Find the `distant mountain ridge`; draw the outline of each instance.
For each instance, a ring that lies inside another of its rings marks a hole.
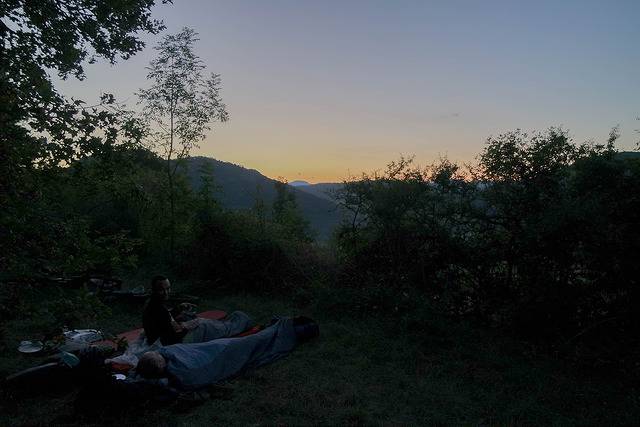
[[[267,177],[255,170],[245,168],[239,165],[206,157],[191,157],[186,160],[188,178],[194,189],[200,189],[202,184],[201,177],[203,168],[211,167],[214,189],[213,195],[220,204],[227,209],[238,210],[250,209],[255,205],[257,200],[262,199],[267,206],[271,206],[276,197],[275,180]],[[311,227],[317,235],[318,240],[327,240],[336,226],[340,224],[342,217],[342,213],[336,203],[319,189],[324,187],[310,184],[309,185],[295,186],[291,185],[291,190],[296,196],[297,203],[304,218],[309,221]]]
[[[616,158],[620,160],[635,159],[640,159],[640,152],[636,151],[622,151],[624,152],[619,152],[616,154]]]
[[[312,185],[306,181],[302,180],[296,180],[294,181],[288,183],[288,184],[295,187],[301,186],[305,186]]]

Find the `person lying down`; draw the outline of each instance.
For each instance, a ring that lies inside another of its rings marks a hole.
[[[245,313],[240,311],[234,311],[222,320],[217,320],[197,318],[187,322],[190,326],[189,332],[184,337],[182,343],[199,343],[213,340],[221,338],[225,338],[234,336],[246,331],[255,326],[253,319]]]
[[[306,318],[280,318],[272,325],[253,335],[234,338],[224,338],[202,343],[182,344],[174,344],[144,353],[140,358],[136,370],[139,375],[147,379],[167,377],[171,385],[181,390],[195,390],[229,378],[243,371],[272,362],[288,354],[298,343],[318,335],[318,325]]]

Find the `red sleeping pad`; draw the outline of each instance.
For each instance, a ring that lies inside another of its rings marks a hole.
[[[226,312],[219,310],[210,310],[198,314],[197,317],[215,320],[222,320],[227,314]],[[144,328],[139,328],[116,335],[118,339],[123,338],[127,339],[128,342],[133,342],[138,339]],[[123,373],[126,374],[133,366],[127,364],[111,363],[111,368],[113,372]],[[251,335],[259,332],[262,328],[261,326],[257,325],[237,335],[237,337],[241,337]],[[92,344],[91,345],[116,347],[114,341],[104,340]]]
[[[220,320],[224,318],[228,314],[224,311],[218,310],[210,310],[198,314],[197,316],[203,318],[214,320]],[[138,339],[140,335],[144,328],[138,328],[133,330],[122,333],[117,335],[117,339],[125,338],[127,342],[131,343]],[[108,340],[101,341],[95,342],[91,345],[98,346],[106,346],[115,347],[115,342]],[[247,331],[240,335],[242,336],[256,328],[253,328]],[[258,331],[256,330],[254,333]]]

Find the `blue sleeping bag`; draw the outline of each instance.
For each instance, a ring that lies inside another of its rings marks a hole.
[[[185,390],[193,390],[216,383],[233,376],[245,370],[266,364],[276,360],[288,354],[294,347],[296,343],[296,334],[292,318],[280,318],[276,323],[253,335],[243,337],[218,339],[213,341],[193,344],[175,344],[160,348],[158,352],[164,357],[167,363],[167,371],[170,381],[175,387]]]

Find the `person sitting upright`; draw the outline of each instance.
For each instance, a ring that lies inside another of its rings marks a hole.
[[[159,338],[163,346],[181,343],[194,343],[205,342],[219,338],[230,337],[241,333],[253,327],[255,323],[246,313],[236,310],[222,320],[217,320],[198,318],[186,321],[179,321],[184,303],[177,307],[180,310],[170,311],[166,306],[171,290],[171,284],[165,276],[155,276],[151,283],[152,294],[145,308],[143,315],[143,325],[148,345],[152,345]]]
[[[171,284],[168,278],[158,275],[153,277],[151,284],[151,296],[145,307],[143,314],[143,325],[148,344],[153,344],[158,338],[164,346],[182,342],[187,333],[197,325],[197,322],[177,322],[174,318],[171,311],[166,306],[171,290]]]

